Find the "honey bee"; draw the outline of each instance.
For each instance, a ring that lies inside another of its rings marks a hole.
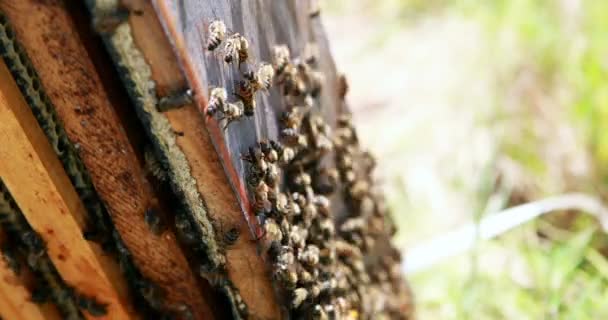
[[[276,242],[275,241],[280,243],[283,237],[283,235],[279,225],[278,225],[274,219],[270,218],[267,218],[264,224],[265,235],[268,240],[272,242]]]
[[[300,251],[298,255],[298,260],[302,262],[304,264],[313,267],[311,266],[316,266],[319,262],[319,255],[320,251],[318,247],[314,245],[308,245],[303,249],[305,250]]]
[[[281,192],[277,195],[277,199],[276,204],[275,206],[278,212],[284,215],[285,214],[290,210],[289,201],[287,195]]]
[[[302,303],[306,300],[309,294],[308,290],[304,288],[297,288],[293,291],[292,296],[292,301],[291,305],[293,309],[296,309],[300,307]]]
[[[275,163],[279,160],[279,156],[277,150],[275,150],[269,142],[264,140],[260,142],[260,148],[264,154],[265,159],[270,163]]]
[[[242,154],[241,159],[248,162],[253,165],[256,171],[261,173],[265,173],[268,169],[268,163],[266,162],[266,158],[264,153],[261,148],[249,147],[247,156]]]
[[[227,103],[223,113],[224,113],[222,118],[220,118],[220,121],[225,119],[226,120],[226,124],[224,126],[224,130],[228,127],[231,122],[238,120],[243,117],[244,111],[244,107],[242,102],[240,101],[239,101],[235,103]]]
[[[306,243],[306,239],[308,238],[308,230],[297,225],[293,225],[291,229],[289,236],[289,241],[293,246],[295,248],[302,248],[304,247]]]
[[[280,121],[281,123],[284,128],[293,129],[298,129],[301,125],[304,114],[301,109],[301,107],[294,107],[292,110],[283,112],[281,116]]]
[[[254,115],[254,111],[256,107],[256,103],[254,95],[256,91],[255,87],[252,81],[246,80],[241,80],[237,85],[236,95],[242,103],[244,108],[244,115],[250,117]]]
[[[239,65],[247,60],[249,53],[249,44],[247,39],[243,36],[238,33],[235,33],[226,39],[226,43],[224,49],[224,61],[227,63],[231,63],[234,61],[238,61]]]
[[[294,270],[293,266],[290,266],[282,264],[278,264],[275,268],[273,275],[274,279],[287,289],[291,289],[295,288],[298,280],[298,276],[296,271]]]
[[[339,180],[339,174],[336,168],[322,168],[315,177],[313,184],[315,189],[318,193],[326,195],[330,194],[334,192],[338,186]]]
[[[359,248],[353,245],[341,240],[339,240],[334,242],[336,254],[338,257],[345,258],[353,258],[357,259],[362,258],[362,254]]]
[[[260,181],[256,187],[254,191],[254,209],[256,214],[258,215],[269,212],[271,211],[272,205],[269,199],[268,195],[270,190],[264,181]]]
[[[308,141],[306,137],[302,134],[299,133],[298,130],[290,128],[286,128],[286,129],[281,130],[280,134],[282,139],[287,146],[293,147],[306,148],[308,145]]]
[[[289,96],[298,97],[303,95],[307,91],[305,79],[301,76],[306,74],[299,71],[297,67],[291,64],[287,64],[284,69],[279,79],[279,83],[282,85],[283,93],[284,95]]]
[[[245,78],[252,82],[254,87],[256,91],[260,89],[268,90],[272,85],[275,73],[274,69],[270,64],[266,63],[262,63],[256,72],[251,71],[246,74]]]
[[[227,101],[227,91],[223,88],[216,87],[211,89],[210,96],[206,113],[208,116],[212,116],[219,110],[224,111],[228,102]]]
[[[207,45],[206,43],[207,50],[212,51],[216,49],[221,43],[224,39],[226,34],[226,26],[223,21],[219,20],[214,20],[209,24],[208,31],[209,35],[207,41]]]
[[[357,181],[349,188],[349,192],[354,199],[362,199],[365,195],[369,194],[370,186],[368,181],[362,180],[358,180],[360,181]]]
[[[240,230],[236,227],[234,227],[230,229],[224,234],[224,243],[229,246],[235,244],[238,239],[240,235]]]
[[[153,208],[149,208],[145,211],[144,215],[144,219],[150,230],[153,234],[158,235],[162,232],[162,220],[160,214]]]
[[[288,147],[285,147],[278,143],[278,142],[271,140],[270,143],[271,147],[278,153],[278,158],[279,164],[284,165],[286,165],[290,163],[295,157],[295,152],[292,148]]]
[[[163,112],[183,106],[192,103],[193,99],[193,93],[191,89],[187,89],[182,91],[168,95],[163,97],[159,100],[157,109],[159,112]]]
[[[265,179],[270,188],[275,188],[279,186],[279,178],[280,180],[279,173],[277,167],[278,166],[272,163],[271,163],[269,164],[268,165],[268,169],[266,170]]]
[[[176,232],[181,241],[187,244],[192,244],[196,243],[198,238],[192,223],[185,213],[177,213],[175,216],[175,222]]]
[[[366,224],[367,224],[365,219],[358,217],[360,218],[350,218],[345,221],[340,227],[340,231],[343,232],[356,232],[360,231],[365,228]]]
[[[312,319],[317,320],[329,320],[329,318],[327,314],[322,306],[317,304],[317,305],[314,306],[312,314]]]
[[[313,199],[313,203],[317,206],[318,212],[320,212],[323,216],[328,217],[330,214],[330,202],[328,198],[322,195],[315,195]]]
[[[277,45],[273,47],[273,61],[275,70],[277,75],[281,75],[284,71],[287,66],[290,62],[291,58],[290,57],[290,53],[289,48],[285,45]]]

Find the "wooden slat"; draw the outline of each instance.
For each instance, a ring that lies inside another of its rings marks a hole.
[[[29,224],[45,241],[48,254],[64,281],[75,288],[81,293],[108,305],[107,319],[128,319],[128,314],[108,275],[103,269],[99,258],[95,255],[94,250],[83,238],[79,220],[84,216],[84,208],[46,138],[25,102],[4,63],[0,63],[0,134],[3,138],[3,143],[0,149],[0,175],[22,211]]]
[[[176,143],[184,154],[190,167],[190,173],[195,180],[197,189],[215,223],[217,233],[220,240],[223,233],[235,227],[243,234],[234,244],[223,249],[226,253],[226,263],[229,278],[239,291],[251,314],[263,319],[273,319],[280,318],[280,312],[264,261],[258,254],[255,242],[247,236],[248,228],[244,213],[239,206],[239,199],[233,189],[221,163],[222,155],[219,156],[205,127],[204,118],[199,114],[200,101],[164,113],[174,131],[184,133],[176,137]],[[123,0],[126,7],[143,13],[139,15],[131,15],[129,21],[136,44],[144,55],[152,71],[152,78],[155,82],[158,96],[163,96],[175,91],[190,87],[177,61],[171,45],[165,35],[154,10],[148,1],[140,0]],[[197,99],[204,99],[204,94],[197,93]]]
[[[113,222],[131,253],[136,265],[145,277],[165,290],[168,309],[183,304],[188,305],[196,319],[212,319],[212,312],[205,300],[195,277],[178,245],[174,235],[170,231],[158,236],[152,233],[144,220],[144,212],[152,206],[162,215],[158,200],[152,192],[153,188],[145,178],[145,173],[139,162],[104,88],[91,60],[76,31],[74,23],[63,5],[28,0],[3,6],[15,30],[18,41],[24,46],[38,73],[45,91],[51,99],[71,141],[79,145],[81,158],[90,174],[96,190],[107,206]],[[133,115],[128,121],[137,121]]]

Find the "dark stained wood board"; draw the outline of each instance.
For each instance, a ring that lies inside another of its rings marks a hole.
[[[325,80],[321,96],[314,104],[317,109],[331,126],[335,127],[336,113],[344,108],[337,90],[338,84],[337,73],[323,29],[320,17],[310,18],[308,13],[312,10],[310,1],[274,1],[270,0],[242,1],[176,1],[155,1],[155,5],[168,32],[199,104],[199,108],[203,111],[210,87],[225,87],[229,94],[235,91],[235,82],[242,79],[242,71],[234,64],[225,64],[219,49],[214,52],[208,52],[204,47],[208,36],[207,27],[214,19],[222,19],[232,32],[239,32],[249,40],[250,50],[249,67],[255,67],[262,62],[272,63],[272,49],[274,45],[286,44],[290,49],[292,58],[302,55],[306,44],[310,41],[318,46],[319,55],[318,70],[324,70]],[[278,118],[285,109],[285,101],[275,86],[268,94],[257,93],[256,97],[257,107],[254,117],[232,123],[226,130],[222,130],[224,123],[210,117],[205,117],[205,123],[235,190],[239,195],[239,202],[253,233],[259,233],[256,229],[256,221],[249,209],[249,203],[246,193],[246,175],[247,166],[241,158],[248,148],[263,139],[278,140]],[[333,198],[332,205],[340,213],[343,207],[342,203]]]

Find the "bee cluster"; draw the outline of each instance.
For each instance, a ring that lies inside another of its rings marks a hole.
[[[368,153],[360,150],[352,122],[347,114],[340,114],[335,132],[314,107],[322,89],[323,75],[315,70],[316,60],[314,55],[292,59],[287,45],[274,46],[274,71],[279,89],[285,97],[286,107],[279,120],[280,126],[279,141],[263,140],[248,149],[242,159],[250,164],[246,181],[253,196],[253,209],[262,228],[260,241],[272,266],[273,278],[281,297],[286,297],[284,304],[294,318],[329,319],[346,319],[369,318],[373,315],[407,319],[409,293],[400,275],[400,255],[398,250],[390,246],[387,234],[392,235],[395,231],[382,198],[373,190],[372,171],[375,165],[373,157]],[[330,198],[343,197],[346,201],[347,217],[338,217],[332,209]],[[380,257],[373,256],[375,248],[390,253]],[[341,97],[346,94],[346,83],[341,90]],[[335,159],[326,157],[335,152]]]
[[[220,114],[219,121],[225,120],[224,130],[230,123],[242,119],[243,116],[252,117],[256,108],[255,94],[261,90],[266,91],[271,87],[275,74],[273,67],[270,64],[262,62],[253,70],[249,69],[244,72],[241,79],[234,84],[236,88],[234,94],[237,99],[233,101],[229,101],[228,94],[225,88],[219,87],[214,87],[210,89],[208,105],[205,113],[209,116]],[[245,37],[238,33],[227,36],[227,29],[224,23],[220,20],[215,20],[209,24],[208,31],[208,37],[205,48],[209,51],[214,51],[220,48],[221,44],[225,43],[220,53],[223,57],[224,62],[230,64],[237,62],[240,70],[242,64],[247,62],[249,58],[249,42]]]

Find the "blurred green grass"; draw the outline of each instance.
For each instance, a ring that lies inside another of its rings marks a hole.
[[[421,318],[432,319],[607,319],[608,313],[607,260],[598,251],[606,237],[596,228],[596,222],[585,218],[577,218],[556,234],[551,234],[534,222],[476,249],[475,255],[500,255],[484,263],[482,258],[460,257],[472,265],[462,270],[454,270],[453,261],[411,278],[417,291]],[[402,10],[422,14],[432,14],[433,10],[449,10],[476,20],[486,27],[489,39],[499,42],[505,34],[513,35],[524,51],[524,58],[519,63],[536,71],[534,86],[546,95],[555,96],[562,87],[568,89],[568,98],[550,105],[549,110],[565,107],[567,116],[561,119],[582,132],[582,141],[589,153],[593,173],[578,181],[565,181],[563,189],[591,190],[605,200],[608,153],[608,118],[608,1],[579,1],[580,8],[559,8],[556,1],[511,0],[507,1],[445,1],[438,8],[436,0],[429,8],[417,3],[412,7],[404,4]],[[517,122],[524,122],[524,134],[503,136],[500,153],[525,168],[529,179],[537,181],[537,195],[559,191],[544,185],[551,182],[546,169],[547,160],[541,153],[543,138],[528,129],[543,120],[524,95],[516,102],[525,106],[516,118]],[[507,79],[513,79],[519,70],[501,70]],[[446,287],[442,294],[431,295],[433,281],[439,288]],[[497,63],[510,59],[512,55],[507,52],[496,56]],[[517,280],[516,269],[524,279]],[[496,94],[501,97],[504,93],[497,90]],[[505,259],[504,265],[496,262]],[[528,200],[536,195],[527,195]]]
[[[487,164],[495,171],[477,176],[456,177],[454,188],[468,189],[475,199],[470,202],[470,219],[480,219],[492,196],[500,192],[509,194],[509,204],[514,205],[548,195],[572,191],[588,192],[608,201],[608,63],[608,0],[571,0],[549,1],[525,0],[389,0],[379,1],[365,0],[356,5],[369,16],[382,17],[382,33],[370,39],[359,55],[367,54],[393,41],[396,34],[432,17],[453,17],[475,23],[484,33],[483,54],[491,60],[489,65],[480,63],[479,68],[491,68],[493,95],[490,116],[480,119],[497,137],[495,155]],[[549,218],[531,222],[492,241],[479,244],[470,254],[454,258],[409,278],[417,297],[419,319],[608,319],[608,262],[606,258],[608,239],[592,218],[567,212],[556,214]],[[420,200],[409,196],[402,180],[395,178],[387,183],[390,204],[394,212],[409,214],[396,216],[401,226],[400,236],[419,233],[429,207],[417,205]],[[328,1],[327,8],[331,14],[339,15],[353,5],[348,1]],[[411,141],[405,138],[386,151],[393,156],[407,151]],[[504,169],[505,162],[519,174]],[[493,183],[503,184],[492,190]]]

